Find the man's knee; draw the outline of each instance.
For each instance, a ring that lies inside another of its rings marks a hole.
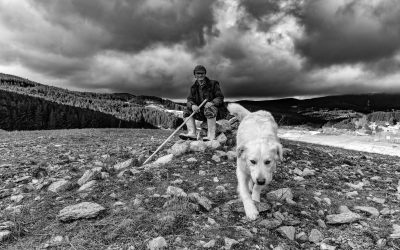
[[[206,108],[204,110],[204,116],[208,119],[216,118],[217,117],[218,109],[214,106],[210,106],[212,107]]]

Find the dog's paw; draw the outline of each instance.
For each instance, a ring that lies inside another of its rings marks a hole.
[[[246,216],[251,220],[255,220],[258,217],[259,213],[255,207],[251,207],[247,209],[245,209]]]

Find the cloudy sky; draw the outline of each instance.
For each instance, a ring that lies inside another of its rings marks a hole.
[[[193,81],[193,69],[196,64],[206,65],[208,77],[219,81],[226,98],[255,98],[300,97],[352,93],[389,92],[400,92],[400,1],[396,0],[112,0],[0,0],[0,72],[16,75],[46,84],[75,90],[98,92],[126,92],[138,95],[152,95],[175,99],[185,98]]]

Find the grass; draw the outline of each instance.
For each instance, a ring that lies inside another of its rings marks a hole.
[[[12,164],[11,168],[0,169],[0,190],[5,188],[16,179],[26,175],[35,176],[40,180],[47,181],[68,177],[75,184],[85,171],[99,165],[110,177],[98,181],[98,185],[86,194],[78,193],[77,188],[57,194],[48,192],[47,188],[35,189],[31,181],[15,185],[13,192],[23,194],[21,213],[4,212],[6,207],[14,204],[9,197],[0,200],[0,222],[11,221],[16,225],[12,230],[12,236],[6,241],[0,243],[0,249],[35,249],[48,243],[56,236],[62,236],[62,242],[54,245],[52,249],[127,249],[131,247],[144,250],[150,240],[159,236],[164,237],[171,248],[184,247],[191,249],[201,249],[201,242],[216,241],[214,249],[223,248],[225,236],[239,241],[232,249],[269,249],[270,245],[284,244],[293,249],[316,247],[312,243],[287,240],[274,230],[268,230],[259,225],[261,220],[270,218],[278,211],[288,217],[287,224],[292,220],[299,221],[295,231],[308,233],[315,228],[321,231],[329,244],[338,246],[342,249],[350,249],[352,243],[358,249],[375,249],[377,238],[386,238],[391,232],[391,226],[400,219],[400,213],[373,218],[364,214],[363,222],[324,228],[317,227],[317,219],[325,220],[325,215],[336,213],[339,205],[346,205],[351,209],[355,205],[374,206],[380,210],[385,207],[398,208],[399,201],[395,194],[400,172],[399,158],[358,152],[304,143],[284,141],[285,159],[280,165],[269,190],[290,187],[294,194],[295,205],[268,201],[272,208],[262,213],[256,221],[245,220],[243,213],[236,210],[242,206],[239,202],[234,208],[226,204],[237,198],[236,190],[235,161],[224,160],[220,163],[212,162],[213,151],[209,150],[203,153],[190,153],[174,158],[172,162],[154,171],[146,170],[126,174],[121,177],[112,169],[115,164],[131,158],[137,159],[154,151],[172,131],[121,129],[72,130],[0,132],[0,153],[5,156],[0,164]],[[58,212],[65,207],[87,200],[100,204],[106,208],[106,212],[94,219],[72,221],[65,224],[56,219]],[[187,193],[196,192],[213,201],[211,212],[206,210],[190,198],[176,198],[165,195],[168,186],[180,187]],[[303,182],[294,181],[292,172],[295,167],[302,169],[306,167],[316,170],[316,175],[307,177]],[[371,182],[354,198],[346,198],[346,192],[352,191],[345,183],[357,183],[365,179]],[[328,197],[333,202],[331,206],[314,199],[319,191],[321,198]],[[395,249],[400,245],[399,240],[389,239],[386,246]],[[382,205],[372,202],[368,197],[386,198],[386,203]],[[174,138],[157,156],[165,155],[167,149],[175,142]],[[198,162],[190,163],[185,161],[193,156]],[[215,219],[216,225],[209,224],[209,218]],[[226,191],[222,193],[216,186],[223,186]],[[372,176],[380,176],[380,180],[372,181]],[[247,236],[240,227],[254,236]],[[199,171],[203,171],[206,175],[199,175]],[[215,182],[213,177],[218,177],[219,181]],[[117,201],[124,204],[116,205]]]

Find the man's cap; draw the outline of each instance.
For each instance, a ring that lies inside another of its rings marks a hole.
[[[197,65],[194,69],[193,73],[195,74],[197,72],[202,72],[206,73],[206,68],[202,65]]]

